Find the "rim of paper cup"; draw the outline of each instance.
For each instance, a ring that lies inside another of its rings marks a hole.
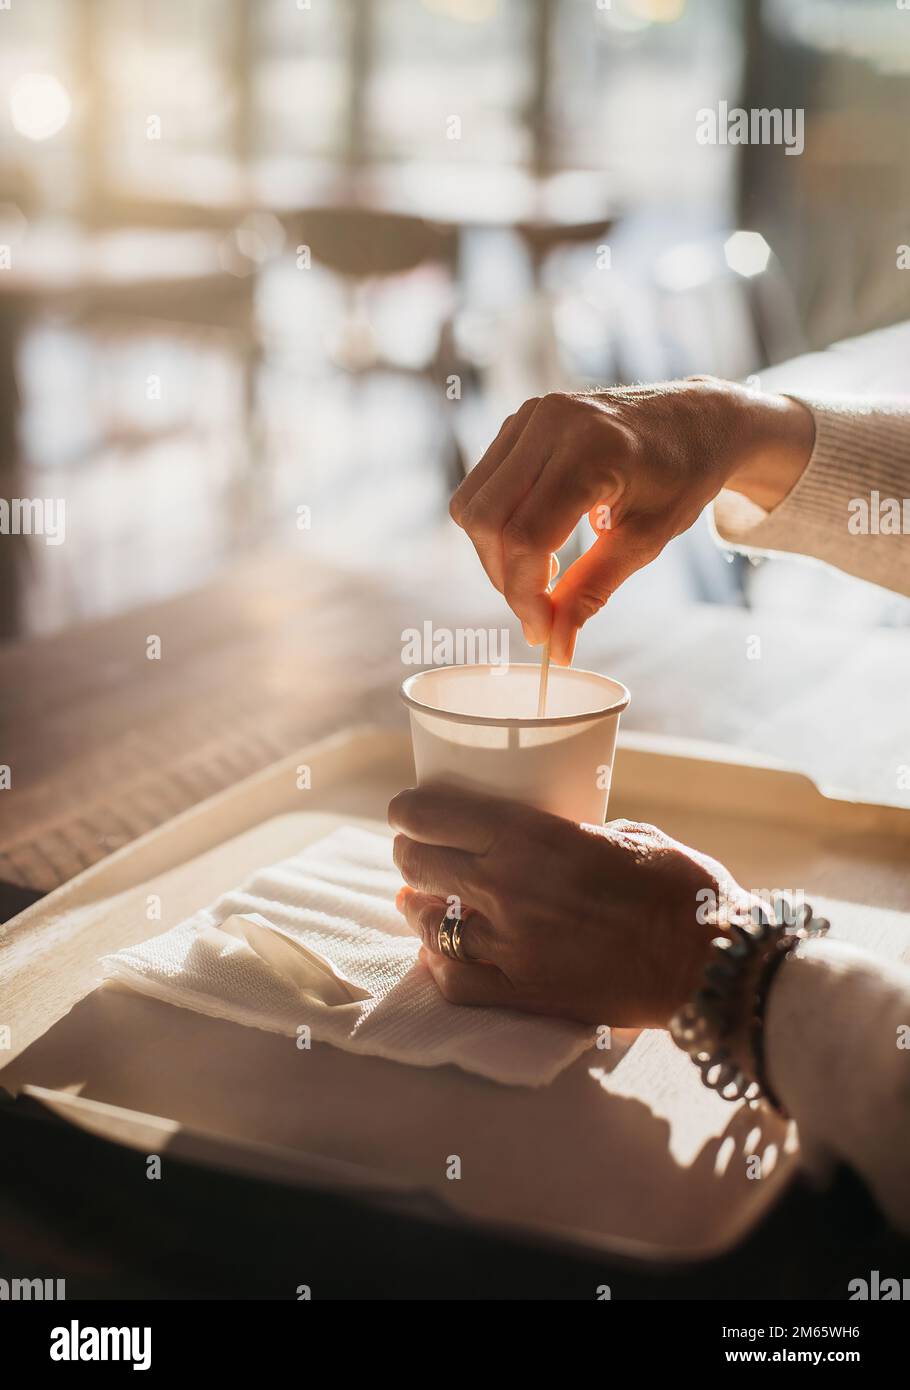
[[[629,705],[631,697],[629,690],[620,682],[601,673],[572,667],[555,668],[573,677],[578,676],[594,677],[598,681],[608,681],[622,693],[610,704],[598,709],[569,715],[537,717],[509,717],[481,716],[446,710],[416,699],[410,692],[410,687],[423,677],[443,671],[492,671],[502,669],[491,664],[462,664],[458,665],[431,667],[411,675],[401,684],[400,695],[406,705],[422,713],[454,723],[495,727],[529,727],[544,728],[591,722],[622,713]],[[508,669],[540,671],[538,663],[509,663]]]

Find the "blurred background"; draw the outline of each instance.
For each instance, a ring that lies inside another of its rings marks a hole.
[[[910,274],[896,270],[895,247],[910,239],[910,16],[888,0],[87,0],[7,0],[0,20],[0,496],[66,498],[66,545],[4,536],[0,636],[47,634],[199,586],[247,552],[294,547],[362,571],[415,568],[417,551],[449,532],[446,498],[513,408],[532,393],[707,372],[746,378],[797,354],[910,317]],[[701,524],[628,587],[625,605],[717,603],[846,614],[862,624],[906,624],[908,605],[859,584],[784,560],[756,567],[724,561]],[[695,113],[724,99],[732,105],[806,108],[805,153],[791,159],[778,146],[702,146],[695,140]]]

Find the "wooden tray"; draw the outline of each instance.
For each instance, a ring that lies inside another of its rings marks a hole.
[[[706,1258],[734,1244],[775,1198],[796,1168],[795,1136],[775,1117],[724,1102],[703,1088],[694,1069],[661,1032],[615,1033],[611,1051],[590,1050],[544,1091],[503,1087],[450,1067],[422,1070],[320,1046],[301,1052],[290,1039],[208,1018],[110,986],[98,987],[98,957],[172,926],[262,865],[289,855],[341,822],[383,825],[388,798],[414,777],[408,740],[383,730],[359,729],[304,750],[186,812],[73,879],[8,923],[0,956],[1,1023],[11,1027],[12,1049],[0,1082],[10,1092],[32,1091],[65,1120],[150,1153],[167,1149],[204,1163],[302,1184],[413,1197],[416,1209],[429,1195],[463,1219],[622,1254],[668,1260]],[[892,958],[910,959],[909,811],[826,797],[806,778],[763,762],[730,762],[727,751],[655,737],[620,736],[610,814],[650,820],[721,859],[747,887],[799,889],[833,920],[833,933]],[[763,1155],[763,1177],[748,1178],[746,1157]],[[462,1179],[446,1178],[447,1159],[460,1155]],[[309,766],[311,789],[298,790],[298,768]],[[158,901],[161,918],[148,919],[149,903]]]

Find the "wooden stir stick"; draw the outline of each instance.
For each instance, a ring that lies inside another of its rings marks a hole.
[[[539,688],[538,695],[537,718],[545,718],[550,658],[550,639],[548,638],[543,648],[540,667]]]
[[[539,681],[537,718],[544,718],[546,714],[546,706],[549,670],[550,664],[550,638],[549,636],[542,650]],[[552,581],[547,587],[547,593],[552,592]]]

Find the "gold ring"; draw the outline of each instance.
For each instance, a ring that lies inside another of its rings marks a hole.
[[[437,942],[440,953],[452,959],[456,958],[456,953],[452,937],[453,928],[449,917],[444,915],[437,932]]]
[[[462,918],[458,918],[453,925],[451,933],[451,942],[454,952],[455,957],[464,963],[468,963],[470,958],[467,955],[463,945],[464,930],[466,926],[466,920]]]

